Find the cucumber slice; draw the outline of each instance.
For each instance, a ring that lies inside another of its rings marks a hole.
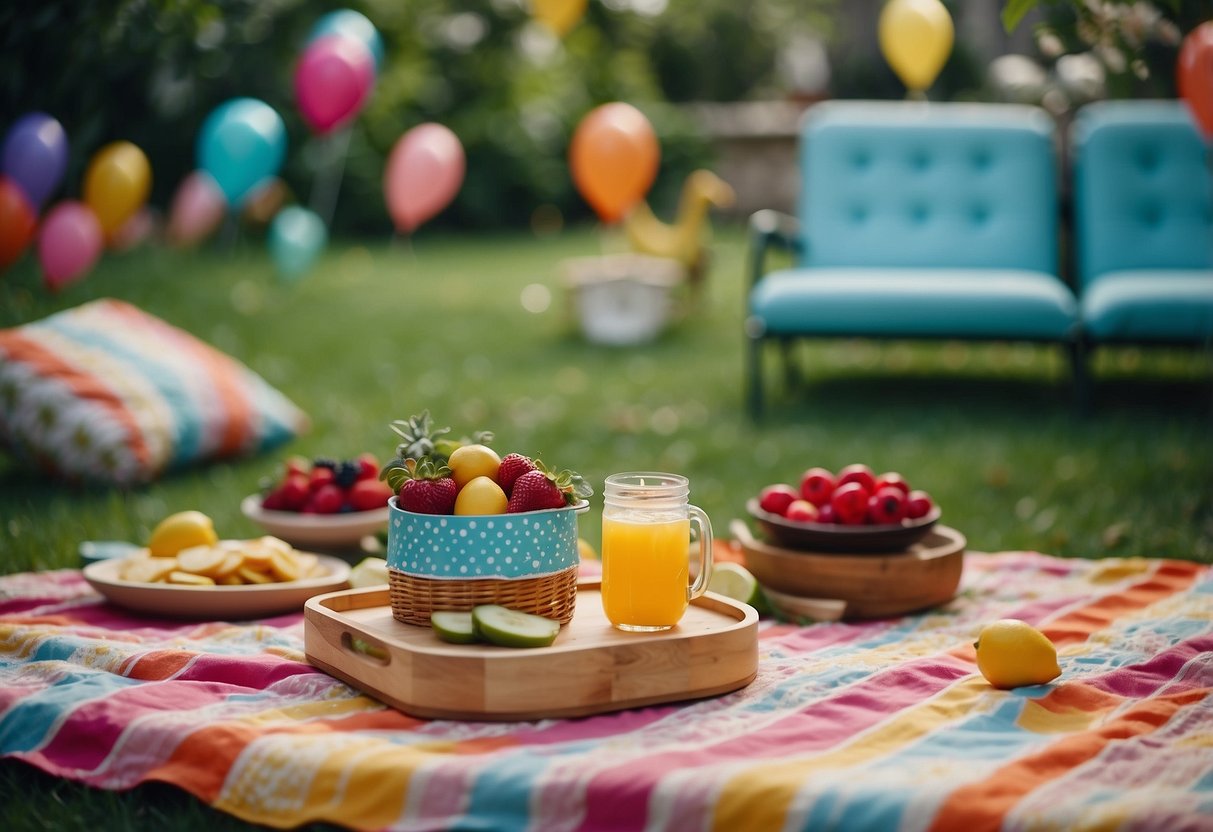
[[[468,612],[446,611],[436,611],[431,613],[431,624],[436,635],[441,639],[450,643],[465,644],[476,642],[478,638],[473,626],[472,613]]]
[[[524,648],[541,647],[551,645],[560,631],[559,622],[539,616],[510,609],[497,605],[482,605],[474,608],[472,612],[473,627],[479,634],[490,642],[500,646]]]

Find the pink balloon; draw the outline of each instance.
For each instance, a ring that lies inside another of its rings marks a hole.
[[[357,115],[369,94],[374,80],[374,59],[367,47],[353,38],[334,35],[319,38],[307,46],[294,74],[294,91],[301,114],[312,129],[321,134],[330,132],[347,123]]]
[[[226,199],[220,187],[209,174],[201,170],[195,170],[186,176],[179,185],[171,202],[167,234],[171,243],[180,246],[189,246],[199,243],[213,233],[223,219],[226,209]]]
[[[408,234],[446,207],[458,192],[464,178],[466,163],[463,147],[453,132],[444,126],[436,123],[426,123],[410,129],[397,141],[390,154],[384,177],[385,200],[396,228]]]
[[[68,200],[58,204],[48,213],[43,221],[38,240],[38,253],[46,284],[53,292],[85,277],[96,262],[103,248],[103,235],[100,223],[92,209],[80,201]]]

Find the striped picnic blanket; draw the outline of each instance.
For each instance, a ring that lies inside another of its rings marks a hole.
[[[575,719],[503,724],[420,720],[392,710],[305,664],[300,614],[246,623],[184,623],[138,618],[101,602],[74,570],[0,577],[0,754],[102,789],[123,789],[148,780],[167,781],[240,818],[283,828],[318,819],[364,829],[707,830],[776,829],[1211,829],[1213,819],[1213,572],[1195,563],[1148,559],[1068,560],[1031,553],[969,554],[960,594],[950,605],[924,614],[865,623],[763,624],[758,677],[746,689],[718,698]],[[1058,645],[1063,675],[1052,684],[1005,692],[992,689],[976,671],[971,643],[984,622],[1018,617],[1039,626]]]

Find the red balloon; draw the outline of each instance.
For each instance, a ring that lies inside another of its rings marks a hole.
[[[20,187],[8,177],[0,176],[0,270],[5,269],[19,258],[33,238],[36,222],[34,210]]]
[[[1202,24],[1190,32],[1184,39],[1178,60],[1177,81],[1180,95],[1187,103],[1199,127],[1207,139],[1213,140],[1213,19]]]

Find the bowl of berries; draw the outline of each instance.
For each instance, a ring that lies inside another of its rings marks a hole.
[[[767,486],[747,502],[747,510],[772,543],[786,548],[819,552],[895,552],[905,550],[925,537],[940,518],[941,512],[928,492],[914,488],[899,474],[893,471],[878,475],[864,463],[853,463],[836,472],[820,467],[812,467],[803,472],[797,485],[778,483]]]
[[[387,502],[394,495],[389,485],[379,479],[379,464],[374,454],[364,453],[355,459],[339,460],[323,457],[310,460],[303,457],[293,457],[285,462],[275,478],[265,483],[261,493],[250,495],[241,502],[242,513],[269,533],[301,548],[339,549],[357,547],[363,538],[387,527],[389,513]]]
[[[452,446],[437,443],[427,415],[393,423],[393,429],[405,439],[397,449],[397,457],[384,465],[383,474],[395,496],[390,500],[386,558],[393,616],[407,623],[429,626],[433,611],[468,611],[481,604],[496,604],[565,623],[573,617],[579,562],[577,516],[588,509],[592,488],[572,470],[554,470],[541,460],[516,452],[501,454],[486,443],[493,438],[486,431]]]

